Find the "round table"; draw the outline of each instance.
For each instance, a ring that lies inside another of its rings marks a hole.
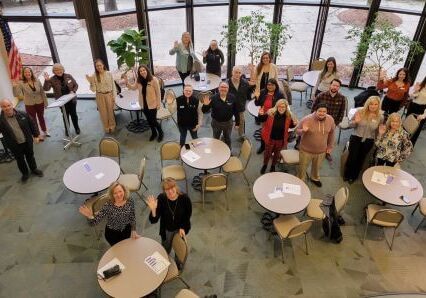
[[[303,81],[307,84],[312,87],[316,85],[318,78],[318,77],[321,72],[322,71],[316,70],[312,71],[309,71],[304,73],[302,77]]]
[[[214,74],[206,73],[200,73],[200,81],[194,81],[196,80],[190,77],[190,76],[186,77],[184,81],[185,85],[191,85],[193,88],[193,90],[202,92],[203,91],[209,91],[218,88],[221,81],[220,77]]]
[[[311,193],[307,185],[300,179],[290,174],[279,172],[271,172],[273,173],[268,173],[261,176],[256,180],[253,186],[253,193],[257,202],[263,207],[268,210],[280,214],[292,214],[300,212],[306,208],[311,198]],[[283,187],[283,183],[286,183],[300,186],[300,194],[283,193],[284,197],[271,199],[268,194],[272,194],[277,186]]]
[[[120,174],[120,167],[118,163],[112,159],[107,157],[90,157],[78,161],[68,167],[63,176],[63,182],[67,188],[73,192],[81,194],[90,194],[99,192],[109,187],[111,183],[117,180]]]
[[[98,270],[104,266],[114,258],[117,258],[125,267],[123,271],[117,276],[105,281],[98,279],[99,285],[105,293],[112,297],[142,297],[152,292],[159,287],[166,277],[168,269],[164,270],[158,275],[144,263],[145,258],[157,251],[168,261],[168,256],[164,248],[156,240],[144,237],[136,239],[127,239],[120,242],[108,249],[101,259],[98,266]]]
[[[129,131],[136,133],[141,133],[149,129],[148,121],[140,118],[140,114],[141,108],[139,104],[138,95],[138,91],[130,90],[123,90],[121,93],[122,97],[118,96],[117,95],[115,104],[121,109],[129,111],[130,113],[135,112],[136,114],[136,120],[132,120],[126,127]]]
[[[362,180],[365,187],[373,196],[386,203],[399,206],[408,206],[416,204],[423,198],[423,188],[417,179],[410,174],[398,168],[386,166],[375,166],[367,169],[362,176]],[[389,184],[383,185],[372,181],[372,176],[375,171],[378,172],[392,175],[393,179]],[[400,197],[402,195],[406,196],[411,201],[408,203],[404,202]],[[406,183],[409,185],[405,186],[401,183]]]
[[[198,175],[193,178],[192,186],[197,190],[201,190],[201,184],[202,176],[208,174],[207,169],[208,170],[220,167],[228,161],[231,155],[231,152],[229,148],[225,143],[220,140],[212,138],[199,138],[193,140],[189,142],[190,150],[187,149],[183,146],[180,153],[181,158],[184,163],[193,168],[201,170],[205,172]],[[201,157],[194,161],[190,161],[185,155],[189,150]]]

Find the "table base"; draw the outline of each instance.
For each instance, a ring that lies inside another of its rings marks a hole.
[[[130,132],[137,133],[142,133],[150,129],[148,122],[149,121],[147,121],[143,119],[138,119],[140,120],[134,120],[127,124],[126,127]]]
[[[11,162],[15,159],[12,153],[8,150],[0,149],[0,163],[7,163]]]
[[[258,129],[254,132],[253,136],[257,141],[261,141],[261,131],[262,129],[260,128]]]
[[[82,144],[79,142],[76,141],[79,139],[79,135],[74,136],[74,138],[71,134],[70,137],[63,138],[63,140],[66,144],[64,145],[63,149],[66,150],[72,146],[80,147]]]
[[[306,106],[309,110],[310,109],[311,109],[313,104],[313,100],[309,99],[308,101],[307,99]]]
[[[263,229],[269,232],[273,235],[277,235],[277,233],[274,228],[273,225],[273,220],[280,216],[279,215],[275,213],[271,212],[265,212],[262,216],[261,220],[260,220]]]
[[[199,173],[198,175],[194,176],[191,184],[194,189],[194,190],[202,192],[202,182],[203,176],[210,174],[206,171],[206,172]]]

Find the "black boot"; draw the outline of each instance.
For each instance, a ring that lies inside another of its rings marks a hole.
[[[149,139],[149,141],[153,141],[157,136],[157,133],[155,128],[150,129],[152,130],[152,133]]]
[[[266,171],[267,165],[264,164],[261,169],[260,172],[262,174],[264,174]]]
[[[263,152],[265,149],[265,144],[263,140],[261,140],[261,144],[258,150],[257,149],[257,154],[259,154],[263,153]]]
[[[158,136],[157,141],[160,142],[163,140],[164,134],[160,126],[159,131],[159,132]]]
[[[275,172],[275,165],[271,165],[270,172]]]

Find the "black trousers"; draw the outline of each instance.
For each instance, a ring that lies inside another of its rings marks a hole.
[[[355,181],[358,177],[365,159],[374,144],[374,139],[366,139],[363,143],[361,137],[353,135],[352,134],[350,138],[349,149],[349,153],[347,161],[345,166],[344,177],[347,180],[351,179]]]
[[[123,240],[130,238],[131,234],[131,226],[129,223],[122,232],[117,230],[111,229],[107,226],[105,228],[105,237],[108,243],[112,246],[117,243]]]
[[[414,114],[420,115],[423,114],[426,108],[426,105],[420,105],[413,102],[411,102],[408,107],[407,114],[407,115]],[[419,126],[415,133],[411,136],[411,141],[413,145],[414,146],[419,136],[423,126],[425,124],[426,120],[426,119],[424,119],[419,122]]]
[[[382,166],[384,165],[393,167],[396,163],[397,162],[391,162],[387,160],[379,158],[377,158],[377,164],[378,166]]]
[[[160,125],[157,121],[157,109],[143,109],[143,112],[146,118],[151,129],[153,135],[157,135],[157,130],[158,132],[158,134],[163,134],[163,132]]]
[[[197,133],[197,131],[193,131],[191,127],[178,126],[180,133],[180,144],[181,148],[185,143],[188,130],[189,131],[192,138],[193,139],[194,139],[198,138]]]
[[[184,81],[186,77],[187,77],[191,74],[190,73],[189,71],[185,73],[179,72],[178,72],[180,77],[182,81],[182,84],[185,85]]]
[[[10,148],[15,157],[18,167],[20,171],[23,175],[28,175],[29,173],[29,168],[32,172],[33,171],[38,168],[34,157],[33,146],[33,144],[28,142],[24,142],[26,143],[18,144],[16,147]]]
[[[76,133],[78,134],[80,133],[80,129],[78,123],[78,118],[76,110],[77,101],[72,100],[65,104],[66,116],[69,120],[70,115]],[[65,132],[66,136],[69,136],[69,132],[67,130],[65,123],[65,115],[63,115],[63,121],[64,122]],[[61,110],[62,114],[63,114],[62,109]]]
[[[400,110],[401,105],[401,101],[396,101],[391,99],[386,96],[385,96],[382,103],[381,109],[384,111],[386,115],[389,115]]]

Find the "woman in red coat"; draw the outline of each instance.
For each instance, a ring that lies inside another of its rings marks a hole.
[[[297,126],[297,120],[292,118],[288,103],[286,99],[279,99],[273,108],[269,109],[266,115],[262,107],[259,111],[259,115],[262,120],[267,119],[262,129],[261,136],[265,144],[264,161],[261,171],[261,175],[265,173],[269,161],[272,156],[272,162],[270,172],[275,172],[275,166],[280,157],[280,150],[287,148],[289,128]]]

